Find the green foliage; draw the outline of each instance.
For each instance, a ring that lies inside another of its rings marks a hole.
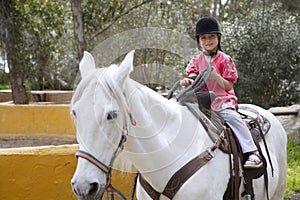
[[[299,87],[299,34],[299,5],[292,0],[274,0],[270,1],[258,0],[219,1],[197,0],[172,1],[166,0],[155,1],[141,0],[126,1],[106,0],[83,0],[81,6],[83,14],[85,37],[88,41],[88,50],[92,50],[100,42],[114,35],[126,30],[142,27],[160,27],[174,30],[194,37],[194,27],[197,20],[204,14],[210,14],[216,16],[223,24],[224,41],[222,43],[223,50],[235,59],[239,73],[239,80],[235,87],[240,102],[254,103],[267,108],[274,105],[284,105],[300,101],[296,88]],[[73,32],[71,6],[71,1],[31,0],[11,0],[9,4],[14,8],[10,16],[16,19],[16,27],[19,31],[16,40],[19,46],[20,52],[15,52],[16,58],[20,60],[23,69],[24,77],[28,80],[27,84],[32,90],[39,89],[73,89],[73,84],[77,71],[77,64],[75,49],[73,45]],[[187,60],[183,60],[168,52],[145,49],[138,52],[135,60],[140,63],[159,63],[163,66],[170,66],[174,70],[181,74],[184,70]],[[120,14],[143,2],[148,2],[135,9],[118,19]],[[93,37],[98,31],[102,33],[97,37]],[[0,49],[4,49],[1,42]],[[7,79],[3,80],[0,74],[2,80],[8,83]],[[145,81],[150,77],[144,77]]]
[[[22,60],[24,60],[24,73],[28,81],[27,85],[35,90],[50,89],[63,89],[69,87],[67,81],[72,70],[70,63],[74,60],[71,54],[75,52],[72,47],[72,27],[70,3],[61,0],[57,1],[43,0],[28,0],[24,1],[18,0],[14,0],[12,4],[15,10],[14,14],[15,18],[19,18],[21,34],[19,38],[24,46]],[[72,80],[68,83],[71,85]]]
[[[288,165],[287,174],[287,185],[285,193],[285,196],[288,196],[297,192],[299,193],[300,191],[300,145],[294,140],[290,140],[288,141],[287,152],[288,157],[287,161]]]
[[[5,89],[9,88],[9,77],[7,73],[6,74],[3,68],[3,71],[0,67],[0,89]]]
[[[119,14],[123,12],[126,7],[125,1],[123,0],[119,1],[103,0],[86,0],[88,1],[83,1],[82,6],[82,10],[85,27],[86,38],[87,38],[95,32],[102,28],[108,23],[115,17]]]
[[[240,102],[253,103],[261,106],[267,108],[274,106],[288,105],[299,101],[299,90],[297,93],[297,88],[300,84],[299,80],[300,68],[300,48],[299,14],[291,15],[290,13],[284,12],[275,7],[272,7],[265,10],[261,9],[241,18],[237,18],[231,23],[224,23],[225,33],[225,51],[234,57],[239,73],[239,80],[236,86],[236,91]]]
[[[6,89],[10,89],[10,85],[6,84],[0,84],[0,90]]]

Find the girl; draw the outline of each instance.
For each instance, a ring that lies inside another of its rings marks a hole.
[[[238,76],[236,68],[233,59],[229,56],[221,51],[221,30],[218,21],[213,17],[205,15],[196,23],[196,36],[198,47],[201,47],[203,51],[198,55],[194,56],[188,65],[186,69],[188,77],[180,81],[180,85],[185,86],[192,83],[194,78],[203,70],[207,67],[209,62],[211,62],[213,70],[212,71],[210,77],[203,90],[213,91],[217,96],[211,105],[211,109],[215,111],[223,118],[233,131],[240,144],[243,153],[249,155],[248,159],[243,166],[246,168],[257,168],[262,167],[263,164],[253,140],[250,132],[238,113],[236,111],[237,98],[234,91],[233,86],[237,80]]]

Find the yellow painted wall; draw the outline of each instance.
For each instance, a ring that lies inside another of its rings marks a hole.
[[[74,155],[78,147],[77,145],[65,145],[63,146],[53,146],[28,148],[0,149],[0,199],[7,200],[75,200],[76,198],[71,189],[70,181],[76,169],[77,160]],[[113,185],[120,190],[129,198],[133,178],[132,174],[119,173],[114,171],[113,176]]]
[[[70,114],[69,105],[16,105],[2,104],[0,107],[0,137],[37,137],[35,136],[53,138],[55,139],[66,138],[75,139],[75,128],[72,120]]]
[[[0,149],[0,199],[7,200],[73,200],[77,199],[73,193],[71,188],[70,181],[76,169],[77,161],[75,157],[75,153],[79,145],[63,145],[61,146],[27,147],[21,148]],[[70,116],[69,105],[18,105],[0,104],[0,138],[41,138],[64,139],[75,139],[75,128],[72,120]],[[134,175],[113,171],[113,185],[122,191],[129,198]]]

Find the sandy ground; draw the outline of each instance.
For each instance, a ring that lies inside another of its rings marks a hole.
[[[37,146],[56,145],[71,144],[78,143],[74,140],[75,141],[65,140],[60,140],[42,139],[0,139],[0,148],[6,148],[25,147]]]

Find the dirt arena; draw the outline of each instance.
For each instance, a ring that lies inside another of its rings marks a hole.
[[[76,140],[72,141],[68,140],[60,140],[46,139],[42,138],[44,139],[0,139],[0,148],[7,148],[26,147],[39,146],[54,145],[73,144],[77,144]]]

